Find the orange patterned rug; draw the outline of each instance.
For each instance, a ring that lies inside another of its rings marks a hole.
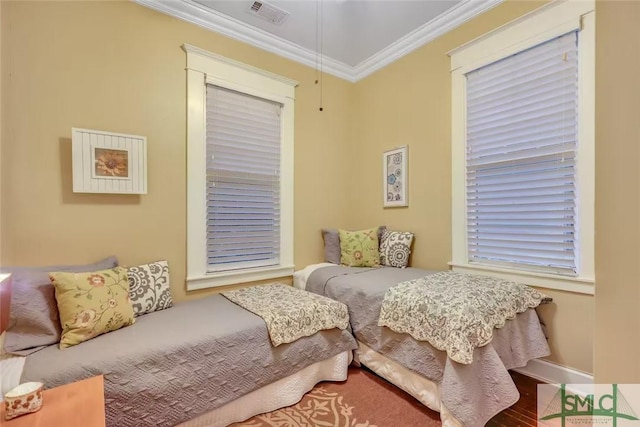
[[[323,382],[318,384],[302,398],[298,404],[254,417],[241,423],[233,424],[238,427],[312,427],[322,426],[345,427],[369,427],[414,426],[428,427],[441,425],[438,413],[430,410],[406,393],[366,370],[350,367],[347,382]]]

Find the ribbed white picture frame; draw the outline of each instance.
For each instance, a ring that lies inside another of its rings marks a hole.
[[[134,135],[79,128],[72,128],[72,139],[73,191],[79,193],[143,194],[147,194],[147,169],[146,140],[145,136]]]

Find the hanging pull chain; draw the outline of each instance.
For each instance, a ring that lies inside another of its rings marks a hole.
[[[323,0],[316,0],[316,77],[315,84],[319,86],[320,93],[319,96],[319,111],[323,112]]]

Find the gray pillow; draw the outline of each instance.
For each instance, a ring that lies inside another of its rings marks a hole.
[[[136,317],[144,314],[168,308],[173,305],[172,297],[170,289],[169,272],[168,262],[164,260],[129,268],[128,271],[129,294],[133,309]]]
[[[324,246],[325,262],[327,262],[339,265],[341,258],[341,251],[340,244],[339,233],[337,229],[322,229],[322,233],[324,241]],[[383,232],[386,230],[386,226],[380,226],[378,230],[378,240],[380,243]]]
[[[12,290],[9,325],[6,331],[4,348],[7,353],[24,356],[31,354],[45,347],[59,342],[61,330],[57,305],[54,288],[49,279],[49,272],[87,272],[118,267],[118,261],[116,257],[110,257],[93,264],[68,266],[26,267],[8,268],[2,270],[12,274]]]
[[[336,264],[340,264],[341,253],[340,246],[339,234],[337,229],[323,229],[322,231],[324,242],[324,246],[325,262]]]

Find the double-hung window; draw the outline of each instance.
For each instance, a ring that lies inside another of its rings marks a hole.
[[[207,271],[215,272],[278,265],[280,261],[280,175],[281,104],[212,85],[207,85],[206,121],[207,189]]]
[[[185,44],[187,54],[188,94],[187,134],[188,142],[187,158],[188,168],[187,210],[187,289],[196,289],[287,276],[293,273],[293,109],[295,82],[216,55]]]
[[[593,193],[594,189],[593,96],[593,4],[588,2],[562,2],[547,6],[452,53],[453,132],[453,268],[462,271],[492,273],[540,285],[593,293]]]

